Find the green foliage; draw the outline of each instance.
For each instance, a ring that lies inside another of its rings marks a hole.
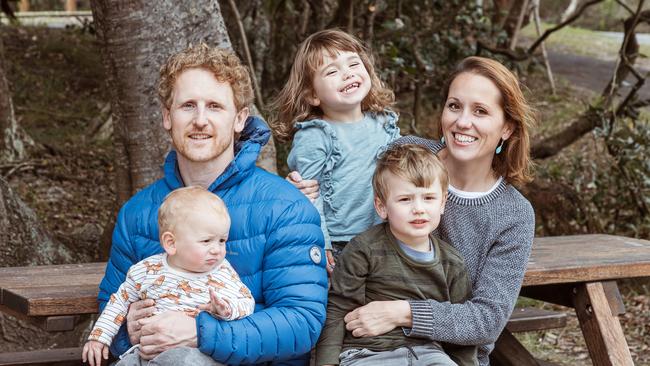
[[[603,129],[596,130],[595,134],[603,136],[608,151],[613,158],[615,163],[608,175],[600,178],[610,180],[614,184],[618,192],[618,198],[611,209],[616,211],[616,220],[621,221],[612,227],[617,233],[624,232],[637,237],[650,237],[650,159],[650,123],[646,120],[636,120],[628,118],[616,122],[616,126],[610,131]],[[604,194],[601,200],[604,204],[607,199]]]
[[[396,94],[401,112],[401,126],[410,126],[413,118],[420,120],[423,116],[415,116],[416,103],[423,103],[412,95],[417,87],[420,87],[421,99],[430,102],[423,109],[429,112],[434,110],[443,97],[442,88],[446,77],[457,63],[465,57],[476,54],[476,39],[491,37],[495,33],[489,18],[484,15],[481,9],[476,7],[476,3],[471,1],[429,1],[403,3],[397,10],[397,2],[387,2],[384,10],[377,15],[377,27],[376,36],[372,41],[382,79],[387,81]],[[434,130],[428,126],[432,120],[424,120],[419,123],[421,129]],[[405,132],[415,133],[407,128]]]
[[[644,238],[650,237],[650,162],[647,158],[650,154],[650,124],[647,120],[636,120],[625,118],[617,121],[613,129],[604,128],[596,129],[592,135],[584,138],[576,146],[550,162],[545,162],[538,170],[538,183],[543,189],[536,188],[530,195],[537,197],[536,212],[541,216],[539,234],[552,235],[562,235],[580,233],[606,233]],[[545,196],[543,190],[548,190],[549,194]],[[550,197],[547,202],[543,202],[546,197]]]

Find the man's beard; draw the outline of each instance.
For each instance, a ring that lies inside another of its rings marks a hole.
[[[190,138],[182,135],[180,143],[174,136],[173,131],[172,132],[172,143],[176,151],[188,161],[200,163],[211,161],[216,159],[233,146],[234,138],[224,141],[220,141],[218,136],[212,136],[209,146],[203,146],[200,148],[191,146],[192,143]]]

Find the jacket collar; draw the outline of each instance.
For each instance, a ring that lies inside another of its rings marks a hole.
[[[239,139],[235,143],[235,157],[220,176],[212,183],[208,189],[213,192],[228,188],[238,183],[252,173],[255,168],[256,161],[262,146],[268,142],[271,133],[265,122],[260,118],[256,116],[250,116],[247,120],[245,126],[240,135]],[[163,167],[164,173],[164,179],[171,191],[184,186],[177,163],[177,152],[173,150],[168,153]]]

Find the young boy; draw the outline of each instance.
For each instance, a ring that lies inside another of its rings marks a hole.
[[[201,310],[206,310],[219,319],[233,320],[245,317],[253,313],[255,302],[249,290],[225,258],[225,247],[230,227],[230,217],[222,200],[214,194],[198,186],[176,189],[166,197],[158,212],[158,222],[161,244],[166,252],[143,259],[130,268],[125,281],[111,297],[95,325],[83,349],[82,359],[92,366],[101,364],[101,357],[108,359],[108,349],[113,338],[124,321],[130,304],[135,301],[147,298],[154,299],[157,313],[169,310],[183,311],[190,316],[196,317]],[[140,364],[137,352],[126,352],[119,364]]]
[[[477,365],[476,347],[444,344],[424,339],[406,337],[403,329],[397,328],[385,334],[372,337],[355,337],[345,329],[344,316],[354,309],[372,301],[426,299],[456,303],[464,302],[470,297],[471,287],[463,260],[453,247],[430,234],[438,225],[445,206],[448,181],[446,169],[434,154],[424,147],[413,145],[392,146],[380,157],[373,178],[375,211],[387,222],[371,228],[351,240],[339,257],[337,265],[332,275],[332,283],[328,302],[326,323],[319,340],[316,351],[316,365],[457,365]]]

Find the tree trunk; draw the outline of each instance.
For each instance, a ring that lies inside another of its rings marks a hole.
[[[70,251],[65,247],[51,239],[42,227],[35,213],[13,192],[4,179],[0,178],[0,267],[11,266],[20,266],[46,264],[69,263],[72,258]]]
[[[22,160],[25,156],[25,147],[23,141],[20,136],[15,116],[11,95],[6,77],[6,68],[4,60],[4,49],[2,39],[0,36],[0,160],[5,161],[11,161]]]
[[[162,176],[160,166],[170,146],[168,137],[161,125],[161,107],[157,99],[158,70],[169,55],[202,41],[215,46],[230,47],[217,2],[208,0],[187,2],[170,0],[153,3],[142,0],[130,1],[95,0],[91,2],[94,20],[97,25],[98,38],[102,46],[103,56],[111,98],[115,128],[116,160],[118,170],[118,202],[122,203],[138,190]]]
[[[574,13],[577,8],[578,2],[580,1],[576,0],[570,0],[570,2],[566,9],[564,11],[561,17],[561,22],[565,21],[570,16]]]

